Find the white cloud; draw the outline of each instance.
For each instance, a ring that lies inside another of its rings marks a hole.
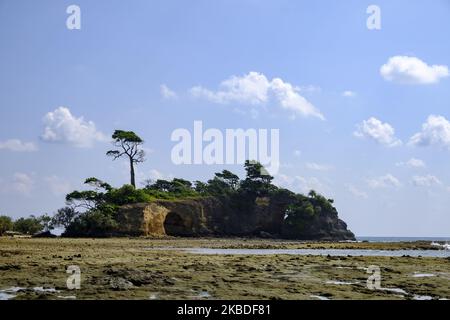
[[[348,189],[351,194],[358,198],[366,199],[368,198],[368,194],[365,192],[358,189],[352,185],[347,185]]]
[[[270,87],[270,83],[265,75],[255,72],[251,72],[241,77],[235,76],[223,81],[220,85],[220,90],[214,92],[200,86],[194,87],[191,90],[191,94],[195,97],[202,97],[216,103],[223,103],[223,104],[235,102],[254,105],[265,103],[268,99],[268,92]]]
[[[410,139],[409,144],[417,146],[424,146],[437,145],[446,148],[450,149],[450,122],[446,118],[442,116],[430,115],[427,120],[422,126],[422,131],[413,135]]]
[[[392,147],[398,146],[402,144],[401,140],[397,139],[395,136],[395,130],[390,124],[381,122],[381,121],[373,117],[372,117],[367,120],[365,120],[357,126],[357,131],[353,132],[355,136],[363,138],[364,137],[369,138],[385,146]]]
[[[34,180],[30,175],[23,173],[15,173],[13,177],[12,187],[16,192],[27,195],[30,194],[34,187]]]
[[[305,194],[307,194],[310,190],[314,190],[322,194],[330,194],[330,188],[320,180],[318,178],[314,177],[291,176],[289,175],[279,173],[279,174],[275,175],[274,184],[279,186],[285,188],[298,192]]]
[[[165,177],[161,172],[155,169],[151,169],[149,173],[150,180],[151,179],[156,180],[160,179],[164,179]]]
[[[314,190],[322,194],[329,194],[329,190],[327,186],[321,182],[318,178],[314,177],[304,178],[306,177],[296,176],[295,179],[297,184],[297,188],[299,189],[301,193],[306,194],[311,190]]]
[[[271,88],[273,92],[274,92],[281,107],[288,110],[293,112],[295,114],[299,114],[305,116],[313,116],[323,120],[325,119],[323,115],[308,101],[304,97],[299,94],[297,89],[293,87],[290,83],[285,82],[279,78],[274,78],[271,83]]]
[[[148,174],[149,179],[153,180],[155,181],[159,179],[164,180],[171,180],[175,177],[174,176],[173,174],[165,174],[155,169],[151,169]]]
[[[178,97],[176,93],[177,92],[172,91],[167,85],[163,84],[160,87],[160,92],[161,96],[165,99],[177,99]]]
[[[408,162],[399,162],[395,165],[400,167],[417,168],[422,168],[426,167],[426,165],[424,161],[419,159],[414,158],[412,158],[407,161]]]
[[[294,182],[294,177],[280,173],[279,173],[274,176],[274,184],[284,188],[291,188]]]
[[[418,186],[426,187],[430,187],[434,185],[440,185],[442,184],[440,180],[435,176],[431,175],[426,175],[424,176],[414,176],[412,180],[413,185]]]
[[[295,88],[297,88],[299,92],[304,93],[318,93],[322,91],[322,88],[318,86],[312,85],[308,85],[306,86],[300,86]]]
[[[343,97],[355,97],[356,95],[357,94],[353,91],[347,90],[348,91],[344,91],[342,94]]]
[[[199,98],[203,98],[215,103],[225,104],[232,103],[237,103],[253,105],[265,105],[271,98],[275,99],[279,106],[284,109],[292,112],[293,116],[297,115],[318,117],[323,120],[324,117],[319,110],[300,94],[301,88],[295,87],[291,84],[279,78],[274,78],[270,82],[264,74],[255,72],[251,72],[243,76],[234,76],[222,82],[218,91],[212,91],[200,86],[193,87],[190,91],[193,96]]]
[[[418,58],[407,56],[396,56],[389,58],[388,62],[380,68],[380,73],[385,80],[405,84],[431,84],[439,82],[441,79],[449,76],[449,70],[447,66],[443,65],[429,65]]]
[[[332,169],[332,166],[321,164],[316,163],[312,162],[313,163],[306,163],[306,168],[311,170],[320,171],[328,171]]]
[[[64,195],[70,192],[72,188],[70,182],[66,181],[66,180],[55,175],[54,175],[43,178],[48,185],[52,193],[57,196]]]
[[[30,142],[22,142],[21,140],[17,139],[11,139],[4,141],[0,141],[0,150],[3,150],[1,149],[17,152],[28,152],[37,151],[38,149],[36,145],[34,143]]]
[[[396,188],[400,187],[401,185],[400,181],[397,178],[390,174],[386,174],[386,175],[378,177],[377,177],[367,180],[369,187],[374,189],[383,188],[387,188],[391,187]]]
[[[77,118],[73,116],[68,108],[64,107],[60,107],[46,114],[43,120],[45,125],[44,132],[41,137],[44,141],[51,142],[69,143],[77,147],[91,147],[96,142],[103,142],[108,140],[105,135],[96,129],[94,122],[90,121],[85,121],[83,117]]]

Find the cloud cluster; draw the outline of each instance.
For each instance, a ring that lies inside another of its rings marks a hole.
[[[441,79],[449,76],[449,70],[447,66],[443,65],[429,65],[423,61],[416,57],[404,56],[396,56],[389,58],[388,62],[380,68],[380,74],[385,80],[403,84],[431,84],[439,82]]]
[[[306,194],[311,190],[314,190],[322,194],[330,194],[330,188],[324,183],[316,177],[312,177],[292,176],[284,174],[278,173],[280,174],[275,175],[274,184],[278,185],[278,186],[290,189],[301,193]]]
[[[332,169],[332,166],[328,165],[315,163],[313,162],[308,162],[310,163],[306,163],[306,168],[311,170],[320,171],[328,171]]]
[[[348,185],[347,187],[349,192],[353,195],[358,198],[364,199],[368,199],[368,194],[365,192],[358,189],[352,185]]]
[[[422,126],[422,130],[411,137],[409,144],[417,146],[427,146],[436,145],[445,148],[450,149],[450,122],[446,118],[442,116],[430,115],[427,120]]]
[[[324,120],[324,116],[316,107],[300,94],[301,89],[279,78],[275,78],[270,81],[264,74],[256,72],[251,72],[243,76],[234,76],[221,82],[219,90],[213,91],[200,86],[193,87],[190,91],[193,97],[206,99],[215,103],[223,104],[236,103],[252,105],[252,106],[265,105],[272,97],[280,107],[288,111],[292,112],[293,115],[312,116]]]
[[[70,182],[62,178],[55,175],[45,177],[44,180],[48,185],[53,195],[58,196],[64,195],[70,192],[72,188]]]
[[[64,107],[60,107],[46,114],[43,120],[45,125],[44,131],[41,137],[44,141],[51,142],[67,143],[79,147],[92,147],[95,142],[102,142],[107,141],[107,137],[101,132],[97,130],[94,122],[90,121],[86,121],[81,117],[77,118],[73,116],[68,108]]]
[[[155,181],[159,179],[166,180],[171,180],[175,177],[174,176],[173,174],[165,174],[155,169],[151,169],[149,172],[148,176],[150,179]]]
[[[347,97],[349,98],[357,96],[355,95],[357,94],[353,91],[347,90],[348,91],[344,91],[342,94],[343,97]]]
[[[35,182],[33,178],[29,175],[25,173],[21,173],[19,172],[14,174],[13,179],[12,187],[16,192],[27,195],[30,194],[33,189]]]
[[[430,175],[426,175],[424,176],[414,176],[412,180],[413,185],[423,187],[430,187],[434,185],[441,185],[442,183],[436,176]]]
[[[178,95],[166,85],[164,84],[163,83],[160,87],[160,91],[161,95],[164,99],[170,100],[177,99],[178,97]]]
[[[11,151],[16,152],[30,152],[37,151],[37,147],[34,143],[30,142],[22,142],[21,140],[17,139],[11,139],[4,141],[0,141],[0,150],[3,150],[2,149]]]
[[[380,144],[385,146],[392,147],[398,146],[402,144],[401,140],[397,139],[395,136],[395,131],[393,127],[389,124],[381,121],[373,117],[372,117],[367,120],[365,120],[357,126],[357,129],[354,133],[355,136],[362,138],[368,138],[373,140]]]
[[[418,168],[425,168],[426,166],[425,162],[423,160],[414,158],[412,158],[405,162],[399,162],[395,165],[399,167]]]
[[[401,186],[400,182],[396,177],[391,174],[386,174],[386,175],[378,177],[377,177],[367,180],[369,187],[373,189],[386,188],[397,188]]]

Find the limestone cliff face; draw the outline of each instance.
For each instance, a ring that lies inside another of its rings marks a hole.
[[[347,225],[337,217],[337,213],[323,213],[311,219],[299,233],[297,228],[295,232],[284,224],[286,204],[277,202],[267,198],[257,198],[254,203],[248,204],[242,209],[238,207],[229,205],[214,197],[195,198],[197,199],[175,200],[157,200],[153,202],[127,205],[123,206],[119,211],[117,218],[120,234],[135,236],[217,236],[254,236],[275,237],[295,239],[308,239],[339,240],[354,239],[354,235],[347,229]]]

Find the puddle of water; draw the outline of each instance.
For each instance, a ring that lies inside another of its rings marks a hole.
[[[392,292],[397,293],[404,295],[405,295],[409,294],[404,290],[399,288],[380,288],[380,290]]]
[[[317,295],[312,295],[309,297],[314,298],[320,300],[331,300],[328,298],[323,296]]]
[[[351,285],[358,284],[358,282],[352,282],[336,281],[326,281],[326,284],[342,285]]]
[[[434,274],[420,273],[416,273],[411,276],[415,278],[430,277],[435,277],[435,275]]]
[[[58,298],[63,299],[76,299],[76,296],[57,296]]]
[[[11,287],[9,288],[0,290],[0,300],[8,300],[12,299],[16,297],[18,292],[23,290],[27,290],[26,288],[20,287]],[[58,293],[59,291],[54,288],[34,287],[31,290],[38,293]],[[64,296],[58,296],[59,298],[63,298],[72,299],[72,296],[62,297]]]
[[[424,296],[418,295],[414,295],[413,298],[413,300],[431,300],[434,299],[430,296]]]
[[[203,291],[199,292],[199,293],[197,297],[200,298],[209,298],[212,296],[206,291]]]
[[[21,290],[25,289],[21,287],[11,287],[6,289],[0,290],[0,300],[9,300],[15,298],[20,290]]]
[[[16,295],[10,294],[4,292],[0,292],[0,301],[8,300],[12,299],[16,297]]]
[[[293,255],[337,256],[377,256],[400,257],[404,256],[417,257],[434,257],[445,258],[450,257],[450,250],[380,250],[358,249],[231,249],[209,248],[158,248],[157,250],[168,250],[181,251],[194,254],[225,255],[274,255],[278,254]],[[148,250],[155,250],[154,248],[145,248]]]
[[[35,287],[32,289],[36,292],[43,293],[55,293],[60,292],[54,288],[47,288],[39,287]]]

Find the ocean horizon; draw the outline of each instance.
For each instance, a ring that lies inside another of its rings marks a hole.
[[[405,242],[426,241],[449,241],[450,243],[450,236],[448,237],[403,237],[393,236],[389,237],[377,236],[356,236],[357,241],[381,242]]]

